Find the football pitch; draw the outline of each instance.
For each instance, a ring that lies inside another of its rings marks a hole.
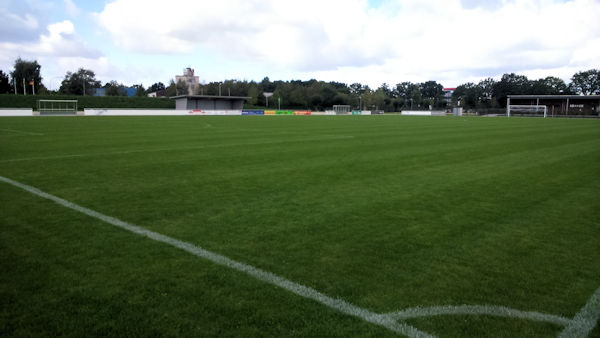
[[[363,116],[186,116],[178,117],[33,117],[0,119],[0,327],[1,336],[88,336],[111,335],[370,337],[376,336],[503,337],[600,337],[600,120],[520,118]]]

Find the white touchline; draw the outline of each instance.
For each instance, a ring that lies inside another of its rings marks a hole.
[[[353,136],[322,135],[324,136],[317,138],[310,138],[261,142],[254,142],[234,143],[224,144],[208,145],[184,147],[157,148],[151,149],[137,149],[120,151],[82,154],[71,154],[51,156],[32,157],[22,158],[17,158],[0,160],[0,163],[4,163],[41,160],[64,159],[71,158],[88,157],[114,155],[120,155],[136,153],[151,152],[190,150],[243,146],[266,145],[274,144],[307,142],[329,140],[335,140],[353,138]]]
[[[357,317],[374,324],[382,326],[394,332],[413,337],[434,337],[405,323],[400,323],[386,315],[378,314],[354,305],[340,299],[336,299],[325,295],[309,287],[296,283],[284,278],[244,263],[239,262],[189,243],[166,236],[103,214],[42,191],[34,187],[26,185],[0,175],[0,180],[38,196],[52,201],[63,206],[142,236],[164,243],[168,244],[192,254],[206,259],[220,265],[225,266],[252,276],[257,279],[282,288],[303,297],[314,300],[331,308],[346,314]]]
[[[5,131],[22,134],[29,135],[43,136],[45,134],[40,133],[24,131],[16,130],[12,129],[8,129],[2,128],[0,131]]]

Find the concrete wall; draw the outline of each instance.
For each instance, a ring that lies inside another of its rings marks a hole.
[[[200,98],[202,99],[192,98],[183,97],[176,99],[176,109],[199,110],[239,110],[243,109],[244,99],[234,99],[226,97],[220,98]]]
[[[30,108],[0,108],[0,117],[5,116],[33,116],[33,110]]]
[[[201,115],[242,115],[242,110],[211,110],[207,111],[201,110],[190,110],[186,109],[182,110],[162,110],[140,109],[84,109],[84,116],[178,116]]]
[[[402,110],[401,115],[415,116],[446,116],[446,112],[444,111],[403,111]]]

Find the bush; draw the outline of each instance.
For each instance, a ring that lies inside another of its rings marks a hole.
[[[5,108],[31,108],[37,111],[37,101],[41,99],[58,100],[78,100],[78,110],[82,110],[86,108],[129,108],[152,109],[175,109],[175,101],[167,98],[131,97],[113,97],[107,96],[103,97],[87,96],[63,95],[26,95],[0,94],[0,107]]]

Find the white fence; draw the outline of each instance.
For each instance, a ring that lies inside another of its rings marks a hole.
[[[402,110],[401,115],[414,116],[446,116],[446,112],[444,111],[403,111]]]
[[[194,110],[177,110],[135,109],[84,109],[84,115],[87,116],[176,116],[199,115],[242,115],[242,110],[216,110],[212,111]]]

